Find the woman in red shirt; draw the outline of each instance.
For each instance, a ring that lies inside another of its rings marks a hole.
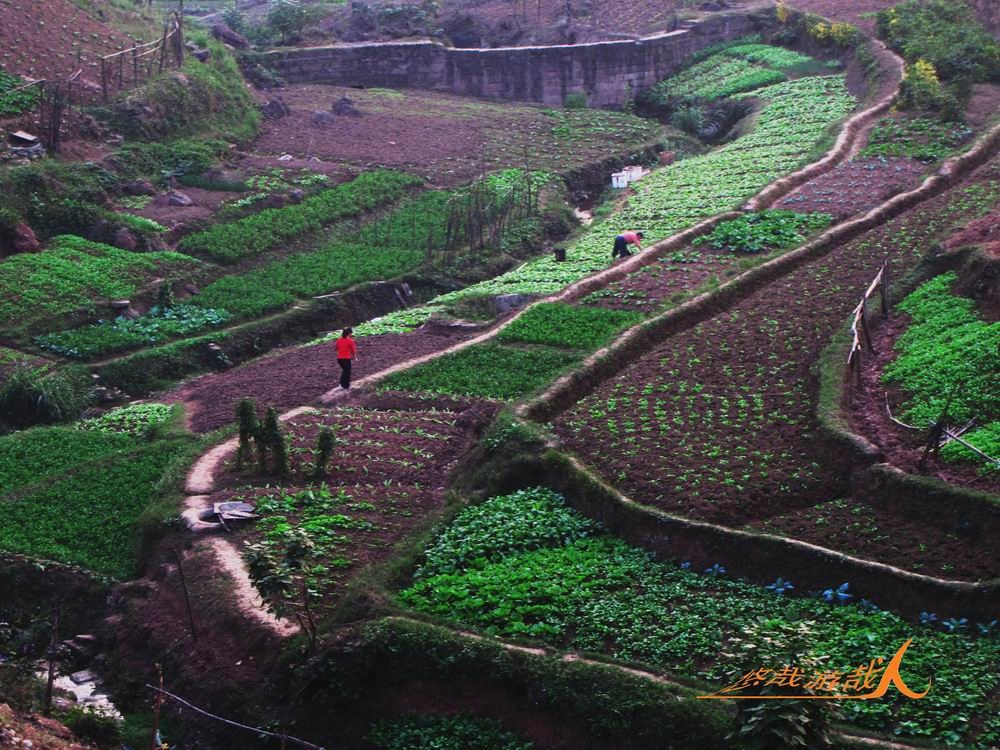
[[[344,328],[340,338],[336,340],[337,361],[342,371],[340,380],[340,384],[343,389],[350,389],[351,379],[352,361],[357,360],[357,349],[355,341],[352,337],[353,328]]]

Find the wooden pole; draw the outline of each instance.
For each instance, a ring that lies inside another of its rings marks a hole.
[[[156,668],[158,675],[159,691],[157,691],[157,696],[154,708],[154,716],[150,739],[150,750],[158,750],[159,746],[157,741],[161,710],[163,701],[163,676],[161,664],[156,664]]]
[[[109,96],[108,85],[108,81],[107,60],[101,57],[101,72],[102,82],[103,102],[107,105]]]
[[[888,318],[889,314],[889,271],[888,258],[883,263],[882,271],[881,292],[881,308],[883,317]]]
[[[172,551],[177,563],[179,575],[183,590],[191,635],[193,641],[197,642],[197,635],[189,591],[184,573],[182,558],[178,550],[174,547]]]
[[[44,715],[50,715],[52,707],[53,691],[55,676],[55,663],[56,659],[60,616],[61,610],[61,603],[57,600],[53,607],[52,621],[48,654],[47,676],[44,700]]]

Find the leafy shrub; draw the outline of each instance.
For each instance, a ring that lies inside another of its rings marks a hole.
[[[425,552],[425,560],[415,575],[418,579],[484,565],[515,553],[568,544],[593,534],[599,527],[569,508],[561,495],[544,488],[531,488],[503,496],[494,497],[483,503],[463,510],[451,525],[438,535]]]
[[[503,730],[499,722],[465,715],[442,717],[422,715],[412,715],[401,719],[381,721],[374,729],[369,738],[376,747],[388,750],[467,750],[474,747],[478,750],[530,750],[535,746],[531,743],[522,741],[516,736]]]
[[[564,107],[567,109],[587,109],[587,98],[584,93],[576,92],[566,95],[564,102]]]
[[[60,714],[59,718],[70,730],[77,740],[93,743],[99,747],[111,747],[120,744],[122,728],[122,723],[120,718],[104,709],[93,706],[74,706]]]
[[[642,320],[642,315],[635,312],[580,306],[563,303],[545,303],[532,307],[499,334],[498,340],[502,342],[520,342],[591,350],[599,348],[609,341],[617,332]]]
[[[715,249],[729,249],[737,252],[754,253],[794,246],[804,242],[808,234],[825,229],[832,221],[834,217],[824,213],[801,214],[784,210],[765,210],[760,212],[747,214],[736,219],[720,223],[712,232],[695,239],[693,245],[708,245]]]
[[[129,178],[144,177],[162,178],[175,177],[185,178],[199,175],[213,167],[229,147],[224,141],[208,139],[175,139],[170,141],[136,142],[126,144],[119,148],[113,157],[123,177]]]
[[[271,5],[266,18],[266,27],[274,33],[281,37],[283,43],[301,35],[307,27],[316,23],[323,17],[324,9],[322,5],[304,5],[298,0],[276,0]]]
[[[397,172],[378,170],[364,173],[352,181],[308,198],[299,204],[265,210],[239,220],[225,224],[219,224],[184,239],[181,244],[182,249],[205,254],[220,261],[232,261],[259,254],[290,238],[319,229],[325,224],[361,214],[402,196],[406,189],[419,183],[419,179]]]
[[[166,231],[166,227],[153,220],[147,218],[126,213],[109,213],[109,218],[120,223],[137,232],[144,234],[161,233]]]
[[[695,105],[684,105],[676,109],[671,117],[671,124],[677,128],[691,134],[697,134],[703,126],[704,122],[704,112],[703,108]]]
[[[89,373],[82,369],[70,368],[52,371],[47,367],[33,367],[27,364],[16,365],[0,388],[0,423],[6,423],[17,428],[22,428],[37,424],[45,424],[66,421],[76,418],[93,400],[93,390]]]
[[[964,0],[906,0],[896,6],[879,11],[876,17],[876,29],[879,36],[910,63],[923,60],[930,64],[945,81],[955,81],[962,90],[975,82],[1000,80],[1000,46],[979,23]]]
[[[577,355],[547,350],[528,351],[494,344],[481,344],[447,355],[405,371],[392,375],[381,383],[380,390],[397,390],[423,391],[509,400],[524,396],[546,385],[561,371],[578,360]]]
[[[942,119],[960,121],[963,115],[963,108],[954,94],[942,87],[932,64],[921,59],[913,63],[906,63],[904,77],[900,85],[898,101],[900,108],[906,110],[919,110],[936,111],[941,115]]]
[[[148,313],[135,319],[129,319],[121,316],[109,321],[100,321],[96,324],[34,337],[38,346],[66,357],[81,359],[137,348],[221,325],[231,319],[232,315],[228,311],[187,304],[178,304],[170,308],[153,307]]]
[[[21,86],[25,83],[21,78],[6,73],[0,68],[0,117],[15,116],[31,110],[37,106],[40,96],[40,89],[35,86],[15,92],[11,91]]]

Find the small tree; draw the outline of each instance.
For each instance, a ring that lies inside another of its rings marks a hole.
[[[325,425],[319,432],[315,454],[315,464],[310,476],[313,481],[318,481],[324,478],[327,473],[327,466],[337,440],[333,428]]]
[[[300,36],[306,27],[317,22],[322,17],[324,10],[323,6],[319,4],[308,7],[303,6],[299,0],[275,0],[266,18],[266,25],[269,30],[280,36],[283,44],[294,37]]]
[[[290,473],[287,448],[285,442],[284,436],[281,430],[275,407],[268,407],[261,433],[260,441],[264,446],[265,453],[269,449],[273,457],[273,468],[276,475],[284,477]]]
[[[236,410],[237,421],[239,428],[239,442],[236,460],[236,466],[238,470],[243,470],[248,462],[252,459],[252,442],[256,437],[259,430],[256,404],[253,399],[245,398],[238,403]]]

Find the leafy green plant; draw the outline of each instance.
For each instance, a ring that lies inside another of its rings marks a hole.
[[[379,390],[394,390],[423,391],[509,400],[524,396],[550,382],[559,372],[578,360],[578,355],[543,349],[529,351],[490,343],[477,345],[392,375],[380,383]]]
[[[81,359],[138,348],[221,325],[233,317],[227,311],[187,304],[177,304],[169,308],[154,307],[146,314],[134,319],[122,317],[75,329],[47,334],[35,337],[36,344],[42,348],[69,358]]]
[[[320,229],[323,225],[361,214],[402,196],[406,189],[420,183],[417,178],[397,172],[375,170],[361,175],[350,182],[308,198],[301,203],[278,208],[268,209],[233,222],[216,225],[207,230],[189,236],[182,241],[181,247],[186,250],[207,255],[217,260],[229,262],[257,255],[295,236]]]
[[[133,440],[126,434],[87,430],[82,430],[75,426],[57,425],[26,429],[0,438],[0,484],[5,492],[13,492],[24,486],[40,483],[51,477],[67,472],[80,464],[127,452],[133,445]]]
[[[122,433],[130,435],[142,435],[148,432],[152,427],[167,423],[174,419],[181,407],[173,404],[151,403],[136,403],[114,409],[98,417],[83,420],[78,424],[81,429],[115,434]]]
[[[861,158],[880,157],[910,157],[926,162],[933,162],[949,156],[956,148],[970,139],[974,133],[967,126],[921,117],[891,117],[880,120],[871,133],[867,144],[860,153]]]
[[[40,98],[40,88],[35,86],[17,91],[12,90],[21,87],[26,82],[16,76],[11,75],[0,69],[0,117],[6,117],[18,115],[31,110],[36,107]]]
[[[544,488],[531,488],[508,495],[495,497],[486,502],[464,510],[452,524],[441,532],[425,552],[425,559],[415,575],[416,580],[484,565],[516,553],[564,545],[593,535],[599,527],[569,508],[561,495]]]
[[[628,311],[611,310],[595,307],[586,307],[564,303],[545,303],[533,306],[499,334],[498,340],[502,342],[518,342],[592,350],[604,345],[621,330],[637,323],[642,319],[641,314]]]
[[[823,213],[802,214],[784,210],[766,210],[748,214],[736,219],[720,223],[712,232],[695,239],[692,244],[697,246],[706,244],[715,249],[749,253],[757,253],[794,246],[805,242],[808,235],[826,228],[834,220],[831,215]]]
[[[879,656],[888,657],[913,634],[914,624],[892,613],[854,604],[833,604],[817,598],[791,598],[723,576],[700,575],[675,564],[652,561],[649,554],[599,532],[560,543],[554,539],[567,520],[548,519],[543,511],[528,517],[522,527],[549,531],[543,544],[507,546],[512,526],[505,512],[490,513],[490,501],[459,512],[445,548],[460,561],[435,575],[420,575],[398,596],[403,603],[419,611],[501,636],[533,638],[556,647],[592,651],[666,670],[677,670],[720,685],[728,684],[735,670],[785,666],[789,648],[810,658],[824,656],[823,669],[849,671]],[[992,696],[1000,677],[990,666],[1000,655],[1000,639],[926,630],[907,653],[902,676],[917,688],[931,675],[936,688],[923,699],[888,705],[872,701],[846,701],[844,707],[848,721],[880,731],[892,726],[898,735],[931,737],[953,745],[975,737],[968,717],[992,714]],[[813,731],[803,717],[815,722],[818,735],[832,716],[801,716],[801,705],[789,716],[746,716],[751,729],[744,736],[757,736],[756,726],[767,729],[782,725]],[[463,548],[461,528],[471,525],[469,549]],[[954,695],[960,694],[964,713],[956,717]],[[985,731],[981,741],[989,743],[994,729]],[[436,550],[441,536],[428,549]]]
[[[17,335],[52,327],[53,319],[81,309],[89,309],[97,302],[130,297],[152,279],[169,273],[172,277],[181,277],[202,265],[188,256],[173,251],[136,253],[71,236],[55,237],[44,253],[18,255],[5,259],[0,266],[0,325],[8,335]]]
[[[898,304],[898,309],[910,315],[911,323],[894,345],[900,355],[886,366],[882,377],[886,382],[898,383],[908,396],[901,412],[907,420],[920,426],[929,425],[939,418],[947,405],[949,423],[964,423],[973,419],[987,431],[982,436],[977,429],[962,436],[974,444],[981,440],[988,444],[992,441],[1000,415],[995,386],[1000,338],[1000,323],[988,323],[975,313],[975,301],[952,294],[951,288],[957,277],[953,271],[928,280]],[[968,449],[951,448],[944,453],[945,458],[967,457]]]

